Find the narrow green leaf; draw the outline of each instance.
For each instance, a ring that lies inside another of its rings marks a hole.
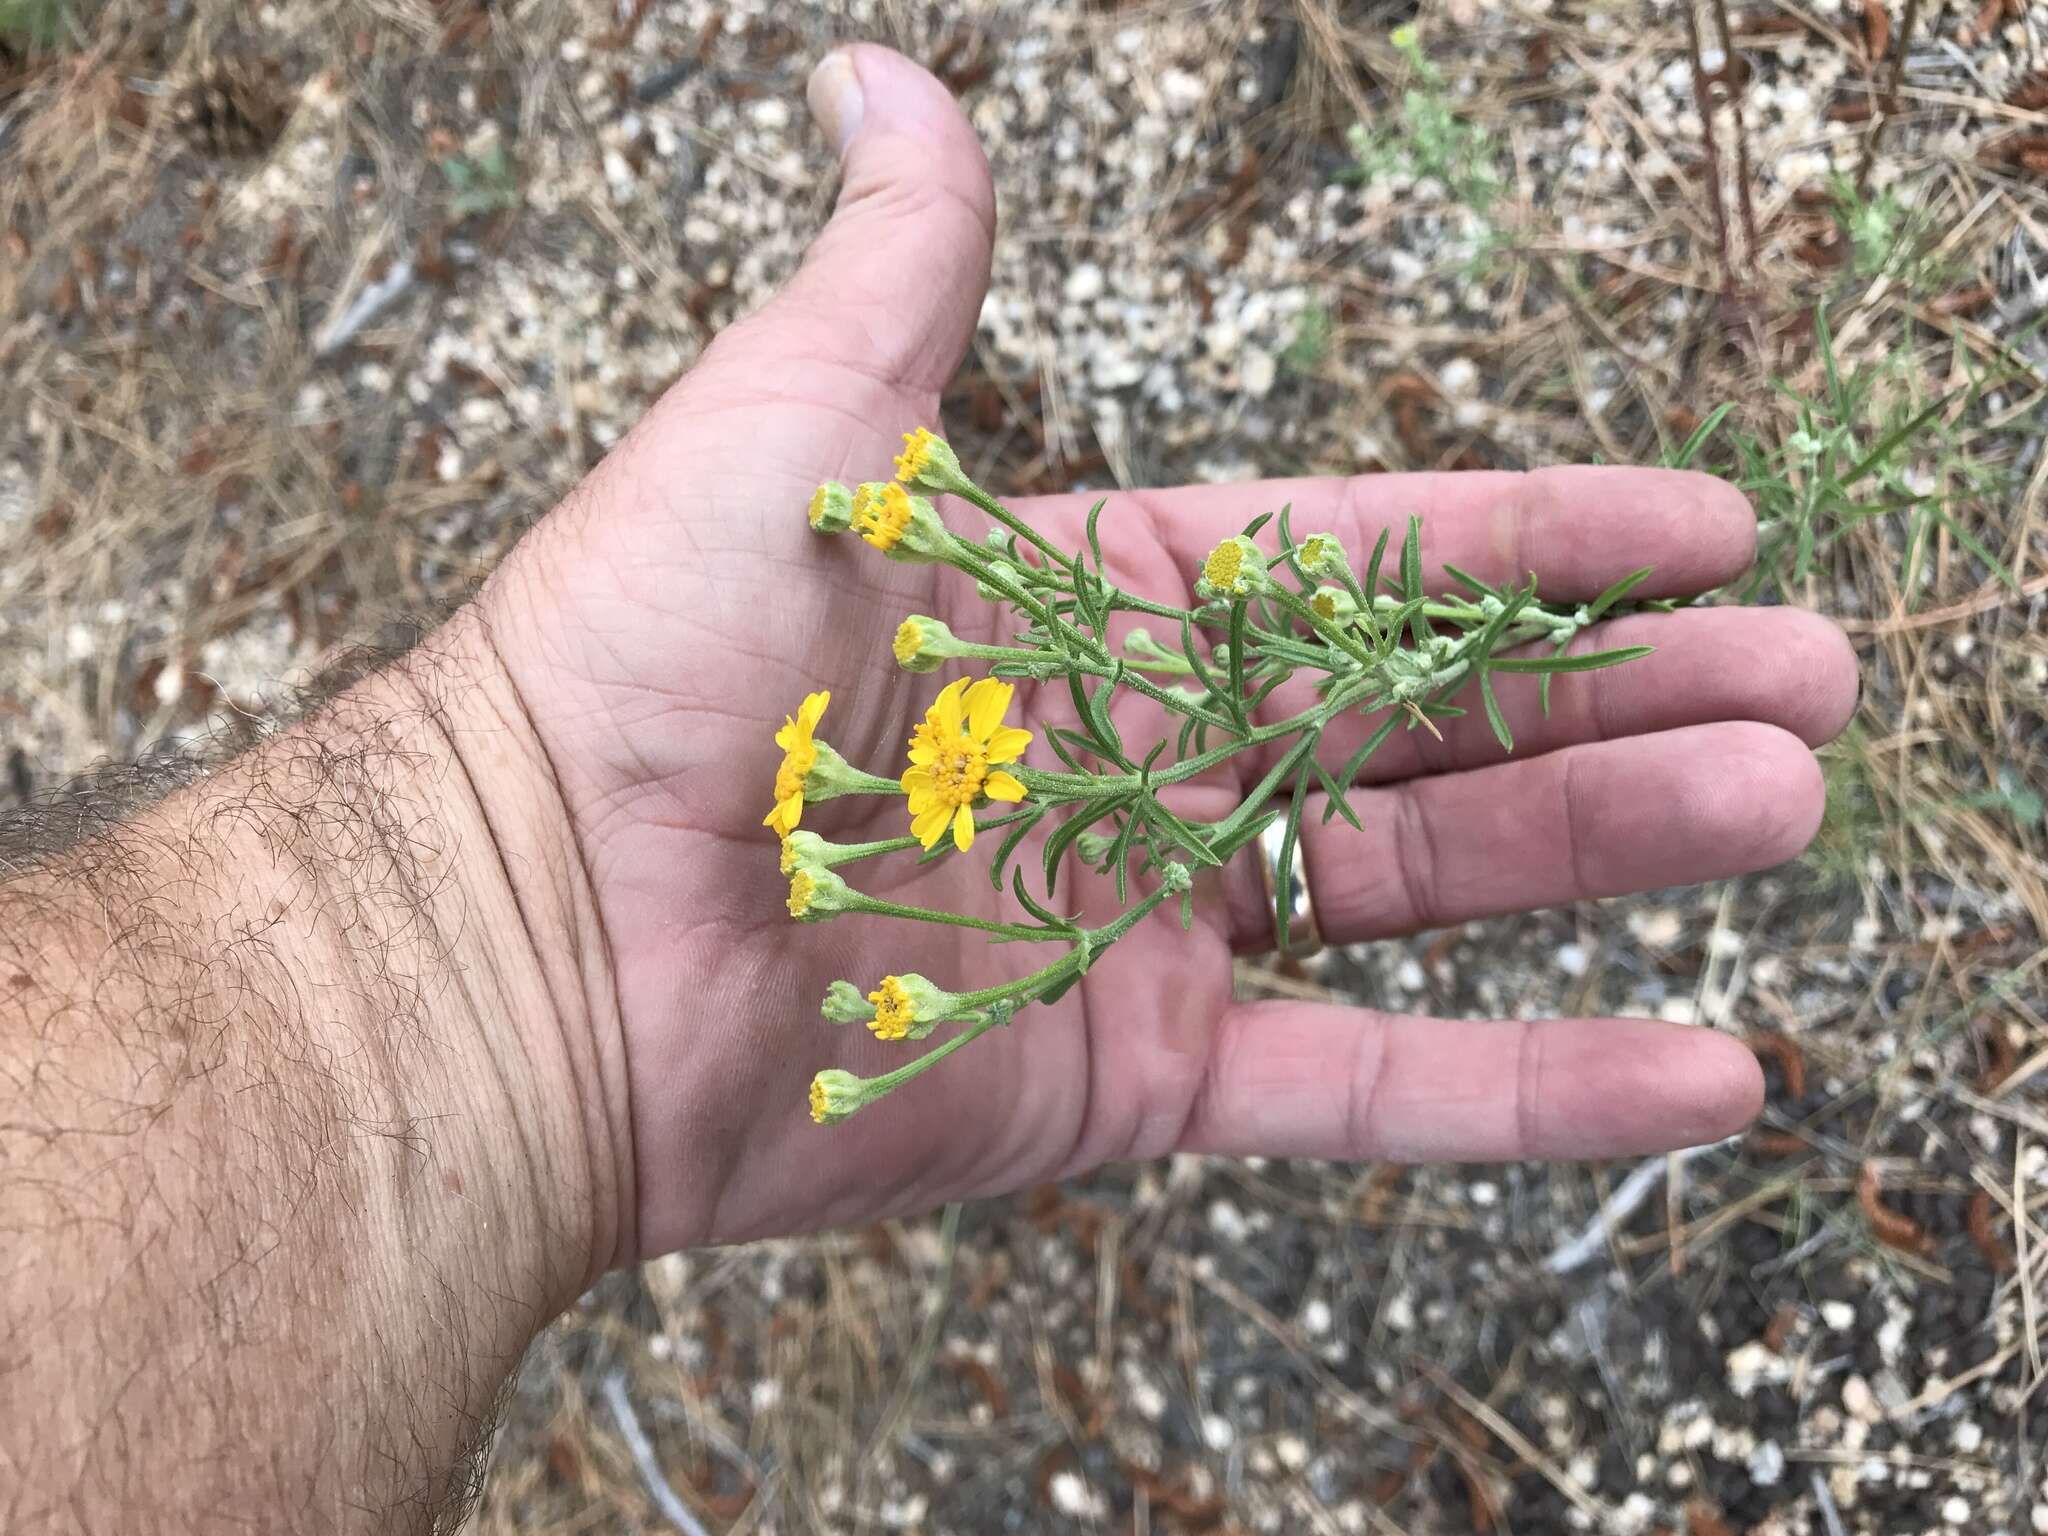
[[[1652,574],[1654,567],[1643,567],[1622,578],[1603,591],[1586,609],[1590,620],[1596,621],[1622,600]]]
[[[1104,558],[1098,534],[1098,524],[1100,516],[1106,505],[1107,497],[1098,500],[1091,509],[1086,520],[1086,537],[1098,571],[1104,568]]]
[[[1708,440],[1734,409],[1734,402],[1725,402],[1712,410],[1695,428],[1678,450],[1666,459],[1667,467],[1682,469],[1690,467]]]
[[[1247,604],[1240,601],[1232,604],[1229,634],[1229,711],[1241,731],[1249,732],[1249,722],[1244,700],[1244,660]]]
[[[1039,823],[1046,811],[1042,807],[1037,814],[1019,821],[1010,828],[999,845],[991,865],[990,874],[993,888],[999,892],[1004,887],[1003,872],[1009,859],[1021,841]]]
[[[1327,824],[1335,814],[1342,814],[1346,821],[1356,830],[1363,831],[1362,826],[1343,789],[1330,775],[1315,756],[1311,755],[1309,762],[1325,794],[1327,803],[1322,819]]]
[[[1500,743],[1505,751],[1513,752],[1513,739],[1499,704],[1492,682],[1490,673],[1482,671],[1479,676],[1480,689],[1486,717]]]
[[[1035,920],[1048,927],[1064,933],[1078,933],[1073,919],[1054,914],[1034,900],[1027,890],[1021,867],[1012,869],[1011,888],[1018,901]]]
[[[1046,893],[1049,899],[1055,892],[1058,865],[1062,856],[1083,831],[1104,817],[1125,808],[1128,803],[1124,798],[1105,798],[1080,808],[1051,834],[1044,845],[1042,863]]]
[[[1838,488],[1845,491],[1891,454],[1894,449],[1918,432],[1926,423],[1940,414],[1960,394],[1968,393],[1963,388],[1945,394],[1901,426],[1886,434],[1873,449],[1860,460],[1837,482]]]
[[[1275,515],[1269,512],[1255,518],[1243,529],[1243,537],[1254,538]]]
[[[1260,836],[1281,813],[1275,808],[1268,808],[1265,812],[1234,829],[1226,839],[1212,840],[1210,846],[1219,858],[1226,861]]]
[[[1397,711],[1390,714],[1367,740],[1342,767],[1336,776],[1338,782],[1346,786],[1354,784],[1363,765],[1384,744],[1405,714]]]
[[[1376,598],[1379,594],[1378,583],[1382,564],[1390,541],[1390,529],[1383,527],[1376,542],[1368,563],[1365,577],[1362,585],[1366,593]]]
[[[1445,562],[1444,567],[1446,573],[1455,581],[1467,587],[1478,595],[1499,597],[1498,591],[1494,588],[1449,562]]]
[[[1493,670],[1521,674],[1563,673],[1592,671],[1620,664],[1652,653],[1654,646],[1636,645],[1598,652],[1546,657],[1515,657],[1499,658],[1492,663]]]

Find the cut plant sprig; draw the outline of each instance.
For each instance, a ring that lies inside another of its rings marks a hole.
[[[1065,994],[1107,949],[1174,897],[1184,929],[1193,922],[1193,869],[1219,865],[1278,823],[1290,857],[1313,793],[1356,827],[1347,789],[1397,728],[1432,730],[1468,711],[1458,700],[1472,689],[1504,751],[1514,743],[1499,688],[1516,676],[1538,677],[1546,711],[1553,677],[1618,665],[1648,653],[1641,645],[1573,653],[1581,634],[1620,613],[1671,606],[1635,599],[1648,571],[1633,572],[1589,603],[1561,606],[1542,601],[1533,573],[1504,585],[1446,566],[1454,591],[1426,589],[1420,519],[1380,533],[1360,573],[1332,533],[1294,537],[1290,507],[1256,517],[1209,552],[1182,596],[1132,593],[1111,578],[1117,524],[1098,500],[1074,552],[971,480],[946,442],[923,428],[906,435],[894,482],[819,486],[806,515],[819,534],[849,530],[890,559],[951,566],[990,612],[982,623],[907,614],[892,638],[894,660],[912,674],[979,667],[938,687],[894,780],[854,767],[815,734],[830,695],[811,694],[776,737],[784,752],[768,824],[779,833],[791,916],[810,923],[846,916],[926,923],[984,934],[991,942],[1059,945],[1060,958],[1012,982],[958,989],[911,972],[886,976],[870,992],[835,982],[820,1009],[827,1021],[861,1024],[892,1045],[953,1028],[952,1036],[896,1070],[868,1079],[838,1070],[817,1074],[810,1093],[813,1118],[834,1124],[925,1072],[981,1035]],[[995,836],[988,879],[1017,909],[1001,917],[882,899],[850,885],[836,868],[913,853],[922,864],[970,856],[984,835]],[[805,804],[843,795],[903,796],[907,835],[841,845],[799,828]],[[1163,797],[1254,752],[1259,758],[1235,809],[1213,821],[1188,822]],[[1116,915],[1092,928],[1052,907],[1069,862],[1106,876]],[[1336,766],[1318,756],[1330,727],[1352,714],[1381,717],[1362,745]],[[951,525],[930,497],[953,497],[994,522],[978,539]],[[1008,719],[1016,687],[1035,686],[1035,730]],[[1058,761],[1026,764],[1034,746]],[[1155,632],[1120,615],[1166,622]],[[1036,879],[1018,855],[1035,849]]]

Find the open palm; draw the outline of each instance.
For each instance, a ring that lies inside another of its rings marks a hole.
[[[630,1133],[632,1193],[621,1257],[849,1221],[1179,1149],[1352,1157],[1601,1156],[1725,1134],[1754,1112],[1759,1080],[1748,1052],[1725,1036],[1638,1021],[1445,1022],[1293,1002],[1233,1003],[1229,956],[1271,942],[1271,921],[1249,858],[1208,879],[1191,934],[1162,912],[1128,935],[1058,1004],[1034,1008],[845,1125],[820,1130],[803,1113],[804,1084],[826,1064],[872,1075],[916,1049],[818,1020],[827,984],[914,970],[961,991],[1020,974],[1045,958],[971,934],[854,915],[803,927],[788,921],[767,811],[780,721],[813,689],[833,693],[820,733],[857,765],[893,778],[911,728],[947,679],[899,671],[889,641],[906,613],[932,613],[969,638],[995,638],[992,611],[955,572],[889,563],[854,540],[814,537],[801,512],[818,480],[881,478],[904,429],[936,422],[937,392],[968,342],[987,278],[994,208],[982,154],[945,89],[899,56],[866,46],[827,61],[812,92],[845,165],[841,206],[799,275],[771,306],[731,329],[495,577],[482,605],[558,781],[605,937],[596,1050]],[[1505,699],[1519,750],[1506,760],[1486,728],[1395,734],[1353,799],[1364,832],[1309,814],[1305,851],[1323,931],[1339,941],[1381,937],[1516,909],[1722,876],[1789,857],[1816,827],[1822,788],[1808,749],[1841,728],[1856,697],[1852,654],[1831,627],[1797,611],[1706,609],[1617,620],[1582,645],[1655,644],[1655,655],[1611,672],[1560,679],[1545,719],[1530,688]],[[1432,580],[1446,560],[1494,581],[1539,573],[1546,598],[1587,598],[1638,565],[1657,567],[1648,595],[1697,592],[1734,576],[1748,561],[1754,525],[1743,499],[1716,481],[1675,472],[1586,468],[1512,474],[1389,476],[1146,492],[1113,497],[1104,521],[1114,581],[1137,592],[1180,601],[1206,548],[1288,501],[1298,530],[1329,529],[1354,550],[1420,512]],[[923,870],[907,858],[853,866],[852,883],[879,896],[995,916],[1009,905],[987,879],[991,838]],[[802,824],[839,840],[903,836],[909,825],[900,797],[811,805]],[[1060,544],[1079,543],[1084,502],[1052,497],[1017,507]],[[1115,911],[1108,892],[1084,878],[1061,895],[1099,924]],[[1026,727],[1040,730],[1055,702],[1019,693]]]

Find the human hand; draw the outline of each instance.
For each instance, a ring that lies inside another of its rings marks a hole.
[[[548,769],[575,875],[533,884],[571,892],[540,942],[579,936],[581,983],[557,999],[595,1149],[618,1164],[618,1243],[602,1261],[870,1218],[1178,1150],[1399,1159],[1613,1156],[1725,1135],[1755,1112],[1761,1081],[1748,1050],[1721,1034],[1641,1021],[1446,1022],[1296,1002],[1233,1003],[1230,955],[1271,942],[1271,917],[1248,857],[1203,891],[1192,933],[1161,917],[1133,931],[1060,1003],[1036,1009],[846,1124],[824,1131],[804,1115],[804,1085],[820,1065],[879,1072],[904,1051],[817,1019],[827,983],[914,970],[960,990],[1020,974],[1030,959],[978,937],[856,918],[792,925],[766,811],[780,723],[812,689],[833,693],[821,731],[855,764],[893,777],[911,728],[946,678],[899,671],[889,641],[904,614],[932,613],[968,639],[993,639],[990,613],[957,574],[814,538],[801,512],[819,480],[880,478],[905,429],[937,422],[937,395],[969,341],[985,288],[995,210],[982,152],[945,88],[896,54],[860,46],[825,62],[811,97],[845,167],[840,207],[797,276],[769,307],[729,330],[496,574],[476,609]],[[1613,671],[1559,679],[1545,719],[1530,687],[1504,699],[1519,748],[1505,760],[1483,722],[1448,721],[1442,744],[1398,732],[1353,798],[1364,832],[1309,815],[1305,854],[1323,932],[1339,942],[1385,937],[1506,911],[1720,877],[1777,863],[1802,847],[1819,822],[1822,784],[1808,749],[1841,729],[1857,696],[1852,652],[1831,625],[1797,610],[1714,608],[1623,618],[1581,638],[1580,649],[1650,643],[1656,654]],[[1328,528],[1355,550],[1421,512],[1432,586],[1447,560],[1492,582],[1538,573],[1548,598],[1587,598],[1639,565],[1656,567],[1640,596],[1689,594],[1726,582],[1749,562],[1754,517],[1734,490],[1697,474],[1571,467],[1532,474],[1380,475],[1113,495],[1112,579],[1140,593],[1182,595],[1206,550],[1253,515],[1291,501],[1298,528]],[[990,916],[1002,906],[977,851],[915,872],[915,893],[861,878],[872,894]],[[803,826],[847,841],[908,831],[900,798],[811,806]],[[1077,546],[1086,499],[1053,496],[1017,508],[1058,542]],[[1019,692],[1026,726],[1039,731],[1058,703]]]

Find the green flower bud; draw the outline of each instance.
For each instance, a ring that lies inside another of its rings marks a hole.
[[[1308,598],[1310,608],[1318,617],[1338,625],[1348,625],[1356,616],[1359,607],[1350,592],[1342,587],[1324,585],[1317,588]]]
[[[803,922],[819,922],[850,908],[856,896],[844,880],[829,870],[800,867],[791,876],[787,907],[790,917]]]
[[[910,615],[902,622],[894,638],[893,653],[898,664],[906,670],[915,673],[926,673],[938,670],[947,660],[958,658],[966,654],[962,644],[943,622],[925,615]]]
[[[990,571],[1013,588],[1022,588],[1024,584],[1019,572],[1005,561],[991,562]],[[1010,600],[1007,594],[985,580],[976,579],[976,592],[985,602],[1002,603]]]
[[[815,1074],[810,1089],[810,1110],[813,1121],[821,1125],[836,1124],[848,1118],[865,1105],[874,1094],[871,1082],[839,1069],[829,1069]]]
[[[1334,536],[1326,533],[1310,535],[1296,547],[1296,559],[1304,573],[1313,578],[1334,579],[1349,570],[1344,548]]]
[[[833,982],[824,997],[820,1011],[822,1019],[835,1024],[867,1023],[875,1017],[875,1008],[859,992],[854,983],[842,979]]]
[[[808,522],[813,531],[826,534],[836,534],[844,531],[851,525],[854,501],[853,493],[845,484],[835,481],[828,481],[819,485],[812,495],[808,511]]]

